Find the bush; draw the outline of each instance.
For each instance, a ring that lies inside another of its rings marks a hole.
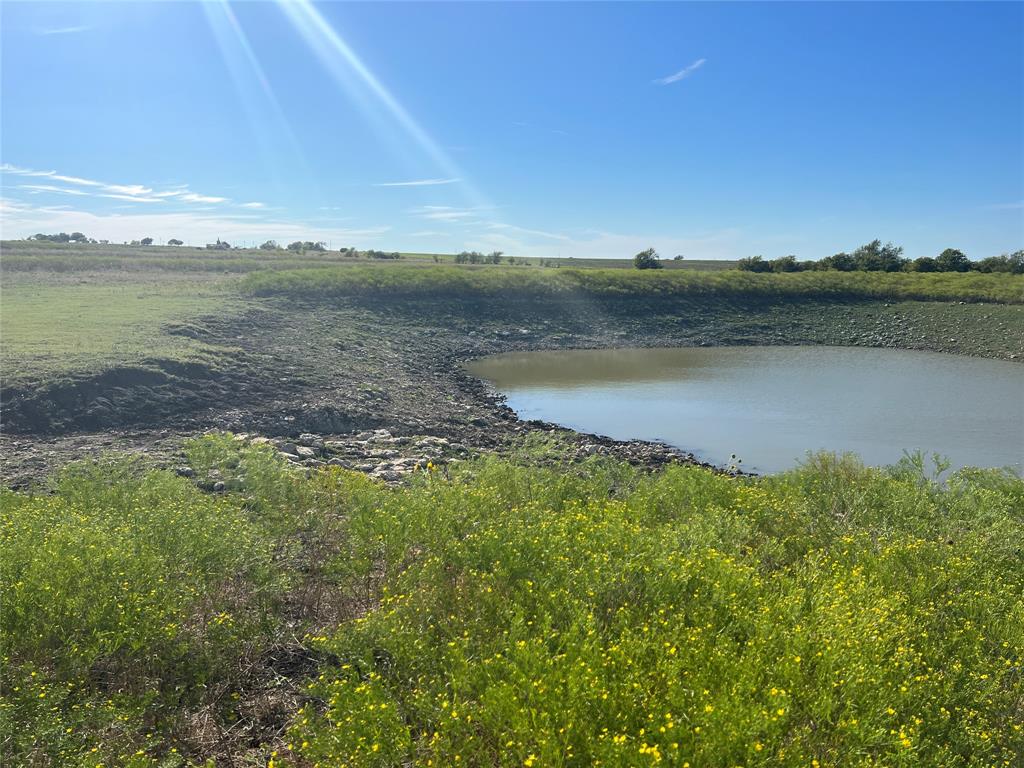
[[[763,273],[773,271],[770,262],[765,261],[761,255],[750,257],[746,257],[739,260],[737,266],[740,270],[758,273]]]
[[[639,270],[661,269],[663,266],[660,261],[660,257],[652,247],[646,250],[636,254],[633,259],[634,267]]]
[[[976,267],[980,272],[987,273],[995,273],[1024,274],[1024,249],[1010,254],[986,258],[977,263]]]

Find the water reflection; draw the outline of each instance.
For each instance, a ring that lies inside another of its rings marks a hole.
[[[810,450],[856,451],[871,465],[897,462],[905,450],[921,449],[946,455],[958,466],[1020,466],[1024,455],[1024,366],[1008,362],[922,352],[836,347],[723,347],[715,348],[595,350],[517,353],[477,360],[468,368],[507,395],[509,404],[522,418],[537,418],[622,439],[661,439],[721,465],[735,452],[751,468],[769,473],[791,467]]]

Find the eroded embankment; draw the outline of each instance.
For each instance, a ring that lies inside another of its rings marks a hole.
[[[218,319],[190,325],[189,332],[209,346],[226,350],[217,366],[156,362],[145,368],[117,368],[72,380],[9,388],[4,392],[4,437],[0,445],[7,479],[23,478],[89,451],[89,435],[133,449],[153,447],[155,432],[176,436],[217,429],[293,438],[301,434],[342,435],[384,428],[399,436],[434,435],[479,449],[498,450],[521,431],[552,427],[520,423],[495,394],[461,368],[468,359],[499,352],[598,347],[793,344],[863,345],[928,350],[1024,360],[1024,310],[1023,306],[920,302],[800,302],[739,299],[619,298],[588,299],[577,297],[554,301],[449,298],[445,300],[316,300],[262,299],[260,308],[233,320]]]

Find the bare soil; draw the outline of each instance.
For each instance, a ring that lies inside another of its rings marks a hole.
[[[579,435],[549,424],[519,421],[497,393],[462,370],[466,360],[498,352],[569,348],[754,344],[839,344],[924,349],[1024,361],[1024,307],[930,302],[754,303],[613,300],[558,303],[473,301],[309,303],[264,299],[243,315],[226,318],[209,317],[164,331],[189,336],[226,351],[218,362],[185,364],[159,360],[4,391],[0,459],[4,483],[15,488],[35,484],[67,461],[112,450],[142,453],[165,466],[179,466],[181,439],[215,429],[283,439],[305,435],[328,440],[335,448],[297,459],[316,465],[335,457],[356,468],[380,470],[385,462],[366,445],[366,431],[387,430],[391,437],[435,436],[471,451],[507,451],[527,432],[558,431],[577,445],[579,454],[608,453],[652,467],[670,461],[695,461],[687,452],[653,443],[620,443],[593,435]]]

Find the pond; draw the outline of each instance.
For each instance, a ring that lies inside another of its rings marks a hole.
[[[868,465],[896,463],[908,451],[921,450],[946,456],[955,468],[1012,466],[1020,472],[1024,454],[1024,366],[1016,363],[927,352],[864,348],[809,347],[718,347],[551,351],[497,355],[472,362],[466,368],[507,396],[507,403],[522,419],[537,419],[619,439],[659,440],[693,453],[704,461],[724,466],[735,453],[746,470],[770,473],[793,467],[811,451],[857,452]]]

